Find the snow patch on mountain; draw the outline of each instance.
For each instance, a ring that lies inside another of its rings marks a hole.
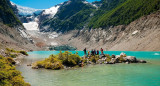
[[[44,10],[45,11],[41,14],[44,15],[51,15],[51,17],[55,17],[54,16],[57,12],[60,6],[55,6],[53,7],[52,7],[48,9]]]
[[[12,6],[16,6],[16,4],[10,1],[10,2]]]
[[[89,2],[85,1],[82,2],[85,4],[89,4]]]

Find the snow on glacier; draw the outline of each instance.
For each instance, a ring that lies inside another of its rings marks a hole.
[[[27,31],[28,30],[39,30],[38,27],[38,23],[36,22],[30,22],[28,23],[23,23],[23,24]]]
[[[18,10],[20,15],[24,15],[24,16],[28,15],[32,15],[33,13],[38,14],[42,12],[44,10],[42,9],[36,9],[28,7],[22,7],[24,6],[17,5]]]

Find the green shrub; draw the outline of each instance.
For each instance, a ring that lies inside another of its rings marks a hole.
[[[25,51],[18,51],[22,54],[28,56],[28,53]]]
[[[16,54],[10,54],[10,57],[15,58],[19,55]]]
[[[121,55],[120,55],[119,59],[118,57],[119,62],[124,62],[125,61],[123,57],[125,56]]]
[[[10,57],[15,58],[19,55],[16,55],[19,53],[23,54],[24,55],[28,56],[28,53],[25,51],[16,51],[13,49],[6,48],[6,50],[5,54],[6,54]],[[18,53],[16,54],[14,53]]]
[[[51,69],[56,70],[65,68],[64,67],[64,65],[67,66],[71,67],[79,65],[79,63],[81,60],[80,56],[77,54],[73,54],[70,52],[67,51],[63,53],[61,51],[59,54],[55,55],[50,55],[48,59],[47,57],[46,59],[42,61],[38,61],[31,66],[41,68]]]
[[[19,72],[19,71],[14,68],[16,67],[11,64],[15,62],[14,61],[11,57],[6,57],[8,58],[2,57],[0,54],[0,86],[30,86],[30,84],[29,84],[24,81],[22,75],[21,77],[21,72]]]
[[[6,59],[9,63],[13,64],[17,64],[16,63],[13,59],[14,58],[8,57]]]
[[[110,62],[112,58],[109,54],[104,55],[107,57],[106,60],[108,62]]]
[[[94,63],[95,63],[99,60],[99,56],[97,55],[93,56],[95,55],[91,56],[89,60]]]
[[[69,52],[64,52],[64,53],[66,57],[63,61],[63,64],[67,66],[74,66],[78,65],[81,59],[81,57],[80,56],[76,54],[72,54]]]

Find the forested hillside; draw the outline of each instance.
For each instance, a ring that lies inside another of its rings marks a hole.
[[[151,14],[151,13],[156,11],[160,9],[160,0],[117,0],[120,1],[116,8],[115,8],[105,13],[101,16],[94,15],[96,16],[93,18],[97,18],[99,20],[95,21],[91,21],[90,25],[89,25],[92,29],[92,27],[95,28],[103,27],[104,28],[108,26],[109,26],[126,25],[139,18],[142,16]],[[107,4],[105,3],[104,2],[102,6]],[[113,3],[117,2],[116,1],[114,2]],[[125,3],[120,3],[123,2]],[[112,8],[112,4],[111,6]],[[114,4],[113,6],[115,6]]]
[[[23,25],[21,23],[15,15],[13,11],[10,7],[10,5],[9,7],[10,1],[8,0],[1,0],[0,3],[0,22],[1,22],[7,25],[12,27],[16,25],[16,26],[19,25]]]

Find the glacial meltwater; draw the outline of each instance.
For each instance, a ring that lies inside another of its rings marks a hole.
[[[134,56],[138,59],[146,60],[147,62],[146,64],[136,63],[132,64],[128,64],[122,63],[110,65],[110,64],[95,65],[91,65],[80,68],[67,70],[66,69],[58,70],[37,69],[33,69],[29,66],[26,65],[29,64],[38,60],[42,60],[52,54],[57,54],[60,52],[56,51],[35,51],[33,52],[29,52],[29,56],[24,58],[22,61],[21,65],[17,66],[16,68],[20,71],[21,71],[25,81],[30,83],[33,86],[160,86],[160,52],[144,52],[136,51],[138,52],[132,51],[106,51],[103,53],[112,55],[113,54],[118,55],[122,52],[123,52],[130,56]],[[78,51],[79,56],[83,56],[83,51]],[[76,50],[71,52],[76,53]]]

